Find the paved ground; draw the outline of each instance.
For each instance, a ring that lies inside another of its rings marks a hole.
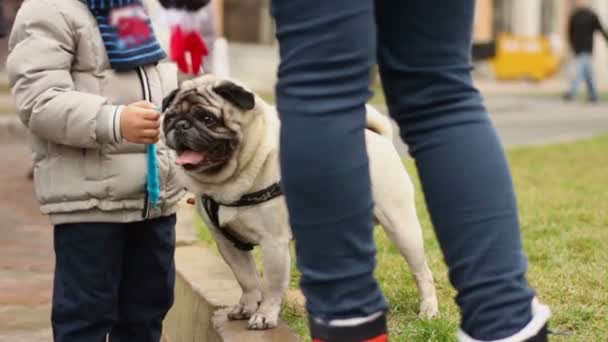
[[[539,96],[534,97],[501,95],[487,95],[486,103],[501,140],[506,147],[537,145],[581,139],[603,134],[608,134],[608,102],[596,105],[591,105],[584,103],[567,103],[551,98]],[[396,134],[394,143],[402,155],[407,155],[407,148]]]
[[[0,341],[15,342],[52,341],[49,322],[52,275],[54,260],[52,244],[52,232],[48,219],[40,215],[33,193],[33,184],[24,177],[29,165],[29,154],[24,146],[1,142],[0,148],[0,219]]]
[[[585,103],[566,103],[559,100],[549,99],[511,98],[502,98],[502,103],[497,100],[488,99],[488,104],[493,120],[498,128],[499,134],[506,146],[534,145],[576,140],[602,134],[608,133],[608,103],[593,105]]]

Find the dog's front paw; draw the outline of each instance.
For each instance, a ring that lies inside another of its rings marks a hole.
[[[258,312],[254,313],[252,317],[249,320],[248,325],[248,329],[253,330],[263,330],[275,328],[277,325],[278,319],[278,315],[273,315],[273,317],[262,312],[258,311]]]
[[[228,315],[228,320],[245,320],[251,318],[254,313],[258,310],[259,303],[261,299],[261,295],[259,291],[252,291],[254,292],[244,293],[241,298],[238,305],[234,306]]]
[[[228,313],[228,319],[231,320],[245,320],[250,318],[253,314],[257,308],[248,308],[243,304],[239,304],[235,306],[234,306],[232,310]]]
[[[438,303],[436,298],[430,298],[428,299],[423,299],[420,304],[420,308],[419,317],[425,319],[430,319],[436,317],[438,314]]]

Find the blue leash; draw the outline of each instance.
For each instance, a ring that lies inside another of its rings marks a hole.
[[[147,147],[147,167],[148,171],[147,176],[147,187],[148,201],[152,208],[157,209],[158,207],[160,195],[160,181],[158,164],[157,155],[157,146],[154,144],[148,144]],[[160,112],[161,110],[159,107],[158,109]]]
[[[147,184],[148,202],[153,208],[157,208],[159,203],[160,191],[160,185],[158,164],[157,157],[157,147],[155,144],[147,145],[147,167],[148,171],[147,178]]]

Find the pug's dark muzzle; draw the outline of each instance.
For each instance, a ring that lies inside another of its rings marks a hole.
[[[177,155],[176,163],[189,171],[209,172],[220,169],[231,157],[237,145],[236,137],[218,124],[219,123],[197,118],[196,115],[188,114],[172,114],[166,116],[164,120],[164,131],[167,146],[176,151]]]
[[[167,146],[177,152],[176,164],[180,165],[188,171],[201,172],[213,172],[220,171],[232,158],[241,142],[239,134],[227,126],[225,121],[224,106],[231,106],[243,112],[252,111],[255,107],[255,96],[244,88],[230,81],[226,81],[216,85],[210,90],[203,87],[197,87],[185,90],[176,89],[163,99],[162,109],[165,114],[163,124],[163,131]],[[218,97],[224,100],[218,102]]]

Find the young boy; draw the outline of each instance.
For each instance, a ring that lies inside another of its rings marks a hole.
[[[177,71],[173,64],[164,62],[165,54],[159,45],[139,0],[29,0],[24,2],[17,16],[11,37],[7,67],[13,91],[22,121],[29,129],[34,154],[35,188],[43,212],[49,215],[53,224],[56,261],[53,297],[52,324],[55,342],[104,341],[109,334],[109,341],[160,341],[162,321],[173,302],[176,205],[184,193],[174,179],[174,170],[167,149],[159,144],[156,156],[161,194],[156,204],[149,200],[146,189],[148,174],[146,144],[155,144],[159,138],[160,115],[157,109],[164,96],[177,86]]]

